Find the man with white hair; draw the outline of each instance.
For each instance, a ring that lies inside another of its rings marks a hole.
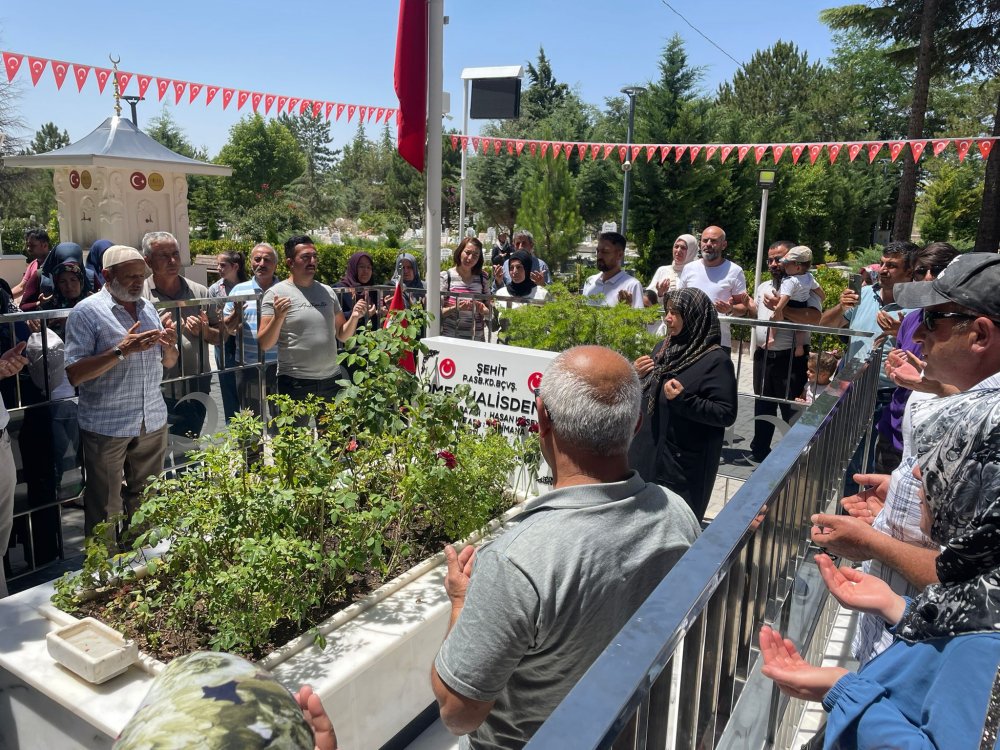
[[[630,363],[608,348],[582,345],[562,353],[549,365],[535,399],[542,453],[553,472],[554,489],[529,506],[502,534],[479,550],[446,548],[448,568],[445,587],[451,602],[450,630],[433,665],[431,679],[444,725],[454,734],[464,735],[462,748],[522,747],[696,538],[700,526],[684,500],[664,488],[644,482],[628,465],[628,448],[640,420],[641,385]]]
[[[535,254],[535,247],[533,234],[525,229],[519,229],[514,233],[513,240],[514,251],[526,251],[532,255],[533,265],[532,269],[527,269],[530,278],[537,284],[543,286],[552,283],[552,277],[548,265]],[[503,262],[502,271],[502,281],[498,273],[496,276],[495,281],[498,288],[511,283],[511,279],[509,267],[509,257]]]
[[[160,388],[164,368],[171,368],[178,362],[177,335],[171,320],[163,324],[152,304],[142,297],[144,283],[150,272],[142,255],[134,248],[118,245],[105,250],[103,276],[107,282],[101,291],[79,302],[70,312],[66,326],[65,364],[67,377],[79,393],[78,416],[87,480],[84,496],[85,534],[89,536],[97,523],[125,510],[126,516],[136,507],[148,478],[161,472],[166,442],[167,409]],[[124,498],[122,490],[123,473],[125,482]]]

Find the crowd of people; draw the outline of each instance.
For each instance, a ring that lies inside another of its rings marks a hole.
[[[479,550],[446,548],[449,630],[430,672],[443,723],[470,748],[524,745],[640,604],[697,538],[711,496],[726,429],[736,420],[737,390],[727,317],[823,325],[871,335],[851,335],[844,361],[884,351],[870,441],[862,441],[855,463],[874,467],[866,473],[852,471],[840,514],[816,514],[811,531],[823,580],[840,603],[862,612],[853,647],[861,671],[811,666],[769,625],[759,634],[764,674],[791,696],[822,701],[829,714],[827,747],[935,746],[972,747],[1000,726],[999,548],[1000,356],[1000,254],[959,254],[946,243],[886,245],[877,277],[844,292],[825,312],[807,247],[779,240],[768,249],[768,278],[749,296],[744,271],[726,257],[725,231],[714,226],[676,239],[672,263],[657,270],[647,287],[624,270],[625,237],[610,231],[598,237],[597,270],[582,290],[597,305],[663,305],[662,341],[632,363],[602,346],[576,347],[554,358],[535,394],[541,451],[553,474],[552,489]],[[139,249],[101,243],[97,259],[70,242],[48,250],[46,237],[36,231],[28,237],[29,269],[14,292],[29,309],[67,311],[66,318],[24,333],[55,335],[64,346],[61,368],[42,370],[36,389],[47,410],[27,410],[20,439],[44,433],[63,452],[78,439],[86,472],[85,531],[135,505],[149,477],[161,471],[169,432],[200,433],[209,386],[211,344],[227,414],[265,393],[333,399],[338,391],[340,346],[380,314],[372,256],[355,252],[338,285],[317,282],[318,252],[308,235],[290,236],[280,253],[266,242],[253,246],[246,261],[238,252],[218,256],[219,281],[209,289],[182,276],[178,241],[166,231],[146,234]],[[499,236],[486,270],[484,248],[476,237],[463,238],[441,278],[443,334],[475,339],[493,324],[488,304],[461,294],[494,295],[515,305],[544,299],[551,276],[527,232]],[[815,351],[788,326],[753,327],[755,415],[754,457],[762,461],[771,449],[776,414],[790,422],[801,402],[818,399],[841,363],[833,353]],[[9,536],[15,472],[4,400],[0,404],[0,546]],[[421,270],[416,257],[402,252],[394,269],[409,304],[421,304]],[[27,339],[0,346],[0,381],[33,367]],[[308,689],[295,705],[331,744],[332,728]],[[157,312],[157,301],[221,300]],[[829,554],[863,563],[862,569],[835,565]],[[24,451],[22,457],[52,462],[53,452]],[[261,296],[258,305],[226,299],[243,293]],[[282,261],[289,271],[285,281],[274,276]],[[1,312],[17,310],[7,294]]]

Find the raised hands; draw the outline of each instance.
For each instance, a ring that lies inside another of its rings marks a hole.
[[[763,661],[762,674],[773,680],[782,692],[794,698],[812,701],[822,701],[826,694],[840,678],[847,674],[848,670],[838,667],[817,667],[805,661],[790,640],[782,638],[781,634],[767,626],[763,626],[760,631],[759,640]]]
[[[465,595],[472,575],[476,548],[471,545],[466,546],[458,553],[452,545],[447,545],[444,550],[447,566],[447,571],[444,584],[446,591],[453,606],[464,606]]]
[[[125,336],[121,341],[118,346],[124,356],[128,356],[135,353],[145,351],[160,344],[161,330],[157,327],[144,332],[139,332],[140,322],[136,321],[128,330]],[[173,326],[172,319],[169,324]]]
[[[28,360],[23,354],[26,347],[26,342],[20,342],[10,349],[0,355],[0,378],[6,378],[17,374],[22,368],[28,364]]]
[[[815,559],[821,575],[829,591],[840,604],[849,609],[879,616],[891,625],[897,624],[905,609],[905,600],[893,591],[885,581],[880,578],[862,572],[848,566],[838,568],[827,554],[816,554]]]
[[[845,511],[851,516],[871,524],[883,508],[887,494],[890,477],[884,474],[855,474],[853,477],[855,482],[862,487],[857,494],[843,497],[840,502]]]
[[[653,368],[655,363],[651,357],[647,355],[642,355],[634,361],[633,365],[639,377],[645,377]]]

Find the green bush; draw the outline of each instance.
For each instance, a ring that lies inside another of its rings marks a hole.
[[[59,243],[58,222],[49,222],[48,226],[43,226],[37,219],[33,222],[30,218],[12,217],[5,217],[0,220],[0,233],[2,233],[3,247],[4,254],[19,254],[26,255],[25,235],[28,230],[42,228],[48,232],[52,247]]]

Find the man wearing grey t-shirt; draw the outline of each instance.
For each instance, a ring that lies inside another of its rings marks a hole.
[[[289,278],[272,286],[264,295],[261,302],[261,315],[257,337],[262,351],[278,345],[277,391],[297,400],[304,400],[310,393],[326,400],[332,400],[337,393],[341,369],[337,361],[339,341],[343,342],[353,336],[360,320],[366,315],[368,308],[366,301],[358,300],[349,317],[345,317],[336,294],[328,285],[315,281],[318,255],[312,239],[304,235],[290,237],[284,244],[287,265],[290,271]]]
[[[695,540],[700,526],[684,500],[662,487],[644,482],[628,465],[628,447],[640,421],[641,387],[635,370],[623,357],[604,347],[582,345],[555,357],[545,374],[535,400],[542,452],[553,473],[554,489],[528,506],[499,537],[478,550],[446,548],[448,568],[445,585],[451,604],[449,631],[432,668],[431,680],[443,723],[454,734],[462,735],[461,748],[522,748],[639,606]]]

